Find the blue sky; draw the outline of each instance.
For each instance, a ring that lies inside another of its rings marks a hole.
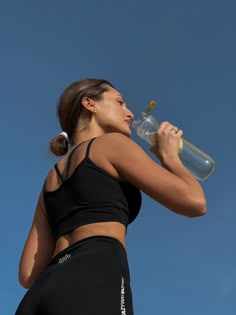
[[[235,180],[236,171],[235,164],[236,149],[235,142],[235,101],[236,97],[235,80],[236,66],[235,17],[236,5],[234,0],[189,0],[88,1],[56,0],[35,2],[27,1],[2,1],[0,13],[1,48],[0,52],[1,106],[0,125],[2,137],[1,172],[1,230],[2,247],[1,256],[0,313],[6,315],[14,314],[15,309],[26,291],[19,285],[17,277],[19,260],[31,223],[38,195],[48,170],[56,160],[48,151],[48,141],[61,131],[55,113],[57,99],[64,88],[75,80],[87,77],[103,78],[109,80],[125,95],[128,105],[136,116],[145,108],[151,99],[158,99],[158,105],[152,113],[161,120],[168,120],[184,130],[184,137],[212,156],[216,162],[216,171],[202,184],[207,198],[208,213],[204,217],[191,219],[176,215],[143,194],[143,205],[140,215],[128,230],[127,242],[135,315],[153,314],[168,315],[234,315],[236,311],[236,260],[235,245],[236,241]],[[132,138],[149,154],[148,145],[137,137],[133,132]]]

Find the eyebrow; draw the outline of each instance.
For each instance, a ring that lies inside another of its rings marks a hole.
[[[119,94],[117,96],[121,97],[125,103],[125,99],[123,95]]]

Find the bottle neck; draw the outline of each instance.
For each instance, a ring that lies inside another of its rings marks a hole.
[[[133,128],[137,130],[145,118],[146,119],[148,116],[149,115],[144,112],[141,112],[141,116],[134,120],[133,119],[132,126]]]

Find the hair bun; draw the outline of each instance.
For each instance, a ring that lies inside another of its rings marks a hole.
[[[61,133],[57,136],[52,139],[50,143],[50,148],[51,152],[57,156],[62,156],[66,154],[68,152],[69,138],[67,134],[64,132],[63,132],[64,134]],[[66,136],[64,135],[66,134]]]

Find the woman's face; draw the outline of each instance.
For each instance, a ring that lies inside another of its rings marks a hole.
[[[117,90],[113,88],[109,88],[109,90],[103,93],[103,97],[100,101],[95,101],[96,112],[94,117],[99,125],[105,133],[110,132],[119,132],[124,134],[130,137],[131,135],[131,121],[134,117],[133,113],[126,107],[126,103],[124,98]]]

